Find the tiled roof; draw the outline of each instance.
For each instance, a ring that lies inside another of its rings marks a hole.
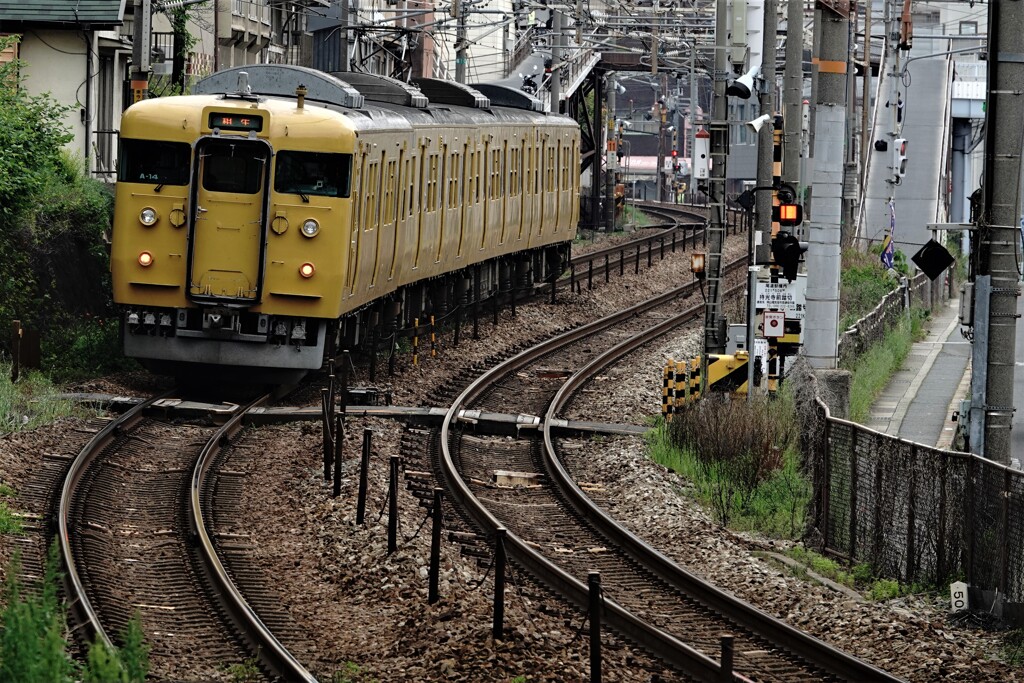
[[[0,29],[15,29],[15,24],[28,25],[68,25],[72,26],[89,25],[97,28],[120,25],[123,18],[126,0],[0,0]]]

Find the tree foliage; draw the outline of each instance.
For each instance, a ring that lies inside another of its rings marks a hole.
[[[99,325],[114,313],[110,296],[109,267],[104,238],[111,225],[112,194],[103,183],[89,177],[83,159],[69,153],[63,146],[73,138],[62,122],[70,107],[59,104],[47,95],[29,95],[21,77],[24,62],[16,60],[0,66],[0,329],[10,329],[10,320],[20,320],[24,327],[41,333],[44,357],[61,361],[44,367],[65,366],[86,332],[90,351],[102,340],[101,349],[89,356],[86,365],[97,366],[96,359],[117,359],[120,355],[109,340],[116,337],[116,325]],[[17,36],[0,37],[0,51],[16,43]],[[8,340],[0,336],[0,358]]]
[[[70,106],[60,105],[48,95],[29,95],[22,86],[20,72],[24,65],[19,59],[0,65],[0,230],[9,230],[11,221],[28,206],[34,196],[42,190],[50,173],[59,165],[62,146],[73,138],[62,123],[63,116],[70,110]],[[16,36],[0,37],[0,52],[16,43]]]

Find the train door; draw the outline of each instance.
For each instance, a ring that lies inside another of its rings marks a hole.
[[[210,137],[200,140],[196,147],[188,255],[189,297],[194,300],[236,303],[257,303],[261,297],[265,252],[264,248],[267,204],[267,186],[271,153],[269,145],[261,140]]]

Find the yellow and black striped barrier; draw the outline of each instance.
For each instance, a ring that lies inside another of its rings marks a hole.
[[[679,361],[669,358],[663,370],[662,395],[662,413],[666,421],[671,421],[673,415],[680,407],[700,398],[701,374],[701,357]],[[745,395],[748,390],[747,366],[749,354],[745,351],[738,351],[734,354],[710,354],[708,358],[708,391],[727,392],[736,395]],[[759,384],[761,372],[755,367],[755,384]]]

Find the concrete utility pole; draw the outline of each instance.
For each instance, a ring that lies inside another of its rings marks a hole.
[[[133,103],[147,98],[151,64],[152,15],[151,0],[134,0],[133,6],[134,22],[132,52],[132,65],[130,69],[130,74]]]
[[[862,193],[867,183],[868,148],[870,138],[869,131],[870,90],[872,76],[871,72],[872,60],[871,48],[872,34],[872,3],[869,1],[864,4],[865,9],[862,63],[863,72],[862,81],[861,108],[860,162],[861,170],[860,178]]]
[[[803,2],[799,0],[787,0],[787,25],[785,58],[783,106],[784,144],[783,181],[798,191],[797,201],[802,203],[800,162],[802,146],[801,135],[801,127],[803,92]]]
[[[837,12],[818,1],[815,11],[815,30],[821,34],[815,40],[818,71],[814,146],[815,170],[814,212],[810,223],[809,244],[806,260],[808,270],[805,320],[805,354],[811,366],[817,369],[832,369],[837,368],[839,295],[841,260],[840,244],[846,133],[847,95],[847,62],[849,58],[849,4],[838,3]]]
[[[615,174],[618,168],[617,147],[616,113],[617,109],[616,98],[617,83],[613,75],[609,74],[606,79],[607,101],[606,129],[607,133],[605,175],[605,216],[606,230],[612,233],[615,229],[615,199],[614,195],[615,183]]]
[[[756,218],[756,236],[752,235],[751,240],[753,251],[748,276],[748,303],[746,345],[749,354],[748,359],[748,400],[752,400],[754,392],[754,363],[756,315],[757,264],[768,262],[768,250],[772,237],[772,210],[775,192],[764,189],[772,186],[774,173],[774,137],[776,68],[777,0],[765,0],[760,88],[759,97],[759,115],[768,114],[771,118],[758,130],[757,171],[755,196]],[[768,360],[766,356],[762,361],[766,371]]]
[[[456,73],[455,80],[459,83],[466,83],[466,64],[468,57],[468,42],[466,36],[466,28],[467,12],[465,6],[467,0],[453,0],[452,13],[456,20],[456,40],[455,44],[456,54]]]
[[[697,186],[697,180],[695,174],[695,138],[698,128],[697,124],[698,118],[698,95],[696,75],[696,48],[692,47],[690,52],[689,69],[689,81],[690,103],[689,114],[690,133],[689,142],[690,174],[689,191],[696,198]]]
[[[338,70],[343,73],[349,71],[349,36],[348,32],[349,20],[349,0],[341,0],[340,15],[340,23],[341,21],[339,40],[339,66]]]
[[[706,393],[708,354],[725,353],[726,326],[721,304],[721,263],[726,221],[726,196],[727,160],[729,141],[729,123],[727,119],[726,91],[729,74],[729,60],[726,48],[728,29],[726,0],[716,0],[716,46],[714,64],[714,96],[712,118],[710,125],[710,156],[712,165],[709,182],[709,199],[710,221],[708,232],[708,250],[706,268],[707,294],[705,320],[705,353],[702,357],[701,380],[701,391]]]
[[[1016,300],[1020,293],[1018,267],[1019,260],[1020,208],[1018,200],[1024,130],[1020,124],[1024,117],[1024,100],[1020,96],[1020,85],[1024,80],[1024,10],[1018,3],[996,2],[989,3],[988,87],[982,214],[978,221],[979,259],[978,276],[991,275],[988,330],[976,330],[976,334],[986,334],[988,339],[987,376],[984,399],[984,457],[1009,465],[1011,453],[1010,432],[1014,410],[1013,402],[1016,332]]]
[[[550,102],[549,110],[553,113],[561,113],[560,101],[561,97],[561,81],[563,49],[565,37],[563,33],[563,13],[552,9],[552,31],[554,40],[551,53],[552,57],[551,71],[549,88]]]
[[[666,175],[664,170],[666,153],[665,136],[667,120],[667,107],[665,103],[667,96],[667,74],[661,73],[660,78],[660,96],[655,105],[657,109],[655,116],[658,123],[657,155],[656,170],[656,202],[665,201],[665,195]]]
[[[758,131],[756,188],[766,188],[772,186],[774,159],[774,123],[775,101],[776,61],[777,6],[776,0],[765,0],[761,74],[759,98],[759,115],[768,114],[771,118]],[[758,237],[755,238],[755,245],[769,245],[772,237],[772,211],[774,192],[759,189],[755,194]],[[762,254],[755,262],[767,261],[767,248],[757,249]]]

